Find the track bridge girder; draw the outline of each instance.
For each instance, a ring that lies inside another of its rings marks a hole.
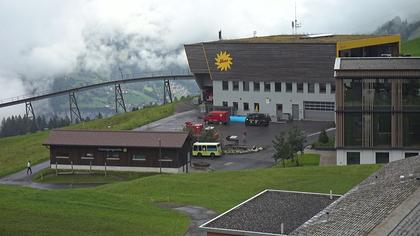
[[[76,98],[75,93],[74,91],[70,92],[69,93],[69,101],[70,115],[70,119],[71,123],[79,121],[82,121],[82,119],[79,107],[78,106]]]
[[[34,120],[35,118],[35,114],[31,101],[29,101],[25,102],[26,117],[31,120]]]
[[[169,97],[169,100],[171,104],[173,101],[171,89],[170,84],[170,80],[168,79],[164,79],[164,88],[163,99],[163,103],[166,104],[168,103],[167,97]]]
[[[116,83],[114,87],[115,95],[115,110],[117,114],[118,112],[118,107],[120,106],[124,111],[124,112],[128,111],[126,109],[126,107],[121,86],[119,83]]]

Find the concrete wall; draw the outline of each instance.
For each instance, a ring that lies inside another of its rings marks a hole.
[[[405,153],[410,152],[415,152],[420,153],[420,150],[411,150],[413,151],[407,150],[383,150],[377,149],[379,150],[337,150],[337,165],[347,165],[347,152],[360,152],[360,164],[375,164],[376,162],[375,152],[389,152],[389,160],[390,162],[400,160],[405,158]]]
[[[238,102],[238,114],[243,115],[254,112],[254,103],[260,103],[260,113],[269,113],[273,120],[276,120],[276,104],[283,104],[283,113],[287,113],[292,114],[292,104],[299,104],[299,119],[304,119],[304,110],[303,101],[335,102],[335,94],[331,92],[329,83],[326,84],[326,93],[322,94],[319,93],[319,84],[315,82],[315,93],[308,93],[308,88],[307,83],[304,83],[304,88],[303,93],[297,93],[297,84],[295,81],[292,86],[292,92],[286,92],[286,83],[282,81],[282,87],[281,92],[275,92],[275,82],[270,82],[271,86],[271,92],[264,92],[264,83],[260,81],[260,91],[254,92],[253,81],[249,81],[249,91],[243,91],[243,85],[241,80],[239,83],[239,91],[233,91],[233,86],[232,81],[229,81],[229,91],[222,90],[222,81],[213,81],[213,104],[216,106],[222,106],[222,101],[227,101],[229,106],[233,106],[231,102]],[[244,111],[243,106],[244,101],[249,103],[249,111]],[[334,121],[334,111],[328,112],[329,120]]]

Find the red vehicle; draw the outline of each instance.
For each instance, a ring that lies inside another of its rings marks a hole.
[[[210,111],[204,118],[204,122],[207,123],[212,123],[227,124],[229,121],[229,116],[230,116],[228,111]]]

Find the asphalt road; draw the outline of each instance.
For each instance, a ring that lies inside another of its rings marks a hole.
[[[241,143],[243,145],[263,147],[263,150],[255,153],[244,154],[226,155],[219,158],[212,159],[206,158],[197,158],[193,157],[192,162],[204,161],[210,163],[210,168],[214,170],[235,170],[270,167],[275,163],[272,157],[273,152],[272,141],[274,137],[282,132],[286,132],[291,128],[295,126],[301,129],[307,137],[307,145],[317,140],[319,132],[322,128],[328,128],[332,122],[304,121],[295,121],[287,123],[272,123],[267,127],[262,127],[246,126],[242,123],[231,123],[227,125],[221,125],[215,124],[213,125],[222,139],[222,144],[229,144],[224,137],[231,135],[236,135],[240,137]],[[149,124],[135,129],[143,131],[181,131],[185,125],[185,122],[190,121],[194,123],[202,123],[201,115],[197,109],[185,112],[179,113],[175,115]],[[334,130],[330,130],[329,135],[334,134]],[[244,132],[246,132],[245,142],[242,142],[244,137]]]

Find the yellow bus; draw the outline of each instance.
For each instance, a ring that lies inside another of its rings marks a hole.
[[[193,144],[193,148],[192,155],[197,157],[206,156],[213,157],[220,156],[222,155],[222,151],[221,147],[220,142],[196,142]]]

